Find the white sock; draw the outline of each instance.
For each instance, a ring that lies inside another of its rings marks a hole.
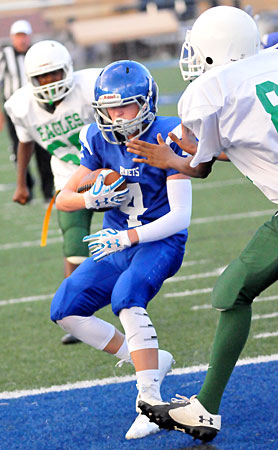
[[[138,383],[139,384],[149,385],[155,383],[159,383],[159,370],[157,369],[147,369],[149,370],[144,370],[136,372],[136,375]]]
[[[140,399],[144,400],[148,400],[149,397],[154,398],[161,401],[160,389],[159,376],[159,369],[151,369],[147,370],[136,372],[137,382],[137,388],[139,392]]]
[[[130,356],[127,344],[126,338],[125,338],[122,345],[121,346],[115,354],[115,356],[121,360],[125,360],[129,358]]]

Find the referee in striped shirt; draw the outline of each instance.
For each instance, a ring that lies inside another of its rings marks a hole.
[[[26,53],[30,46],[32,29],[30,23],[25,20],[18,20],[12,24],[10,31],[11,45],[3,47],[0,51],[0,82],[2,90],[2,97],[3,103],[19,88],[23,86],[27,82],[24,67],[24,58]],[[53,177],[50,165],[50,154],[37,144],[34,149],[38,170],[41,180],[41,188],[43,196],[46,201],[50,200],[53,194]],[[2,131],[6,121],[8,131],[12,145],[13,159],[17,161],[17,152],[18,140],[14,126],[8,115],[0,110],[0,131]],[[27,177],[27,184],[30,194],[29,201],[33,195],[34,178],[28,168]]]

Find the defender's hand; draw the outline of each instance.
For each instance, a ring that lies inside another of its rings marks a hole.
[[[134,162],[145,163],[151,166],[157,167],[163,169],[172,168],[172,159],[175,158],[175,154],[171,148],[171,147],[166,144],[165,143],[160,133],[157,136],[158,144],[152,144],[136,139],[131,140],[126,143],[127,149],[128,152],[133,153],[141,157],[132,158]]]
[[[89,242],[88,247],[92,256],[94,256],[94,261],[98,262],[110,254],[120,251],[124,250],[132,245],[130,240],[128,236],[128,231],[126,230],[118,231],[118,230],[107,228],[109,229],[103,229],[98,232],[83,238],[83,242]]]
[[[195,155],[195,154],[197,150],[197,141],[195,136],[193,132],[182,124],[181,126],[182,130],[182,139],[180,139],[173,133],[172,132],[168,133],[168,135],[172,141],[176,143],[182,150],[191,155]]]

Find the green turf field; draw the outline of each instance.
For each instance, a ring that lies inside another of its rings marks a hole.
[[[4,132],[0,135],[0,195],[1,217],[0,251],[1,259],[0,282],[0,305],[1,325],[0,329],[1,353],[0,392],[45,387],[83,380],[133,373],[131,366],[115,370],[116,359],[102,352],[95,350],[84,344],[64,346],[59,342],[64,332],[49,320],[49,309],[52,295],[63,279],[62,252],[62,241],[54,210],[51,218],[47,247],[41,248],[39,244],[45,208],[37,187],[35,200],[29,205],[20,206],[11,201],[15,184],[15,170],[7,151],[8,142]],[[208,180],[193,180],[193,212],[184,264],[175,278],[167,282],[148,307],[159,337],[160,347],[172,352],[176,360],[176,368],[207,363],[218,314],[207,306],[210,302],[210,290],[213,286],[219,272],[232,258],[236,257],[260,224],[270,217],[275,208],[264,196],[229,163],[218,162]],[[273,333],[277,331],[276,319],[271,316],[277,312],[277,285],[263,293],[261,301],[255,303],[251,333],[242,357],[273,354],[277,352],[276,336],[260,337],[262,333]],[[181,90],[183,85],[178,69],[152,70],[160,86],[160,93],[174,93]],[[107,308],[98,315],[120,327],[119,319]],[[95,213],[92,230],[101,229],[102,213]],[[175,114],[176,105],[160,108],[160,114]],[[35,172],[34,161],[32,165]]]

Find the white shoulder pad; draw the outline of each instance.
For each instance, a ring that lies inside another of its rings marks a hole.
[[[4,105],[5,109],[9,115],[19,119],[23,119],[27,116],[29,112],[30,106],[33,96],[31,88],[29,85],[25,85],[25,86],[15,91],[13,95],[6,101]]]

